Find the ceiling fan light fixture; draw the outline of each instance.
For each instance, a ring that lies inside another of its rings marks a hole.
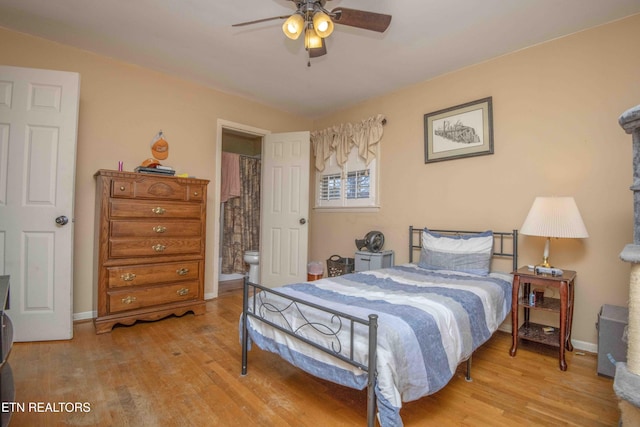
[[[333,22],[329,15],[321,11],[317,11],[313,16],[313,24],[315,31],[319,37],[324,38],[328,37],[333,32],[334,26]]]
[[[341,7],[329,11],[324,8],[325,3],[330,0],[288,0],[295,4],[296,9],[293,14],[277,16],[233,24],[232,27],[237,27],[284,19],[282,30],[288,39],[297,40],[304,30],[305,49],[307,50],[309,59],[308,63],[310,67],[310,59],[319,57],[327,54],[327,49],[325,41],[333,32],[334,24],[338,24],[383,33],[387,30],[392,19],[391,15]]]
[[[312,25],[309,25],[305,32],[305,49],[314,49],[322,47],[322,38],[318,36],[318,35]]]
[[[282,28],[285,35],[289,38],[293,40],[297,40],[301,33],[304,28],[304,20],[303,16],[298,13],[295,13],[288,18],[283,24]]]

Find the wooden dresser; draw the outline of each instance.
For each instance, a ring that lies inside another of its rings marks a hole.
[[[195,314],[205,314],[204,277],[207,180],[105,170],[99,170],[96,174],[96,219],[95,258],[98,307],[95,322],[96,334],[110,332],[113,326],[118,323],[130,325],[139,320],[157,320],[172,314],[182,315],[191,310]]]

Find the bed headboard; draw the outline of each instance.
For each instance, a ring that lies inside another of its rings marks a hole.
[[[494,249],[493,256],[503,258],[512,258],[512,271],[518,270],[518,231],[514,229],[510,232],[493,232],[494,240]],[[425,227],[419,227],[409,226],[409,262],[414,262],[414,250],[419,252],[422,248],[422,232]],[[479,232],[474,231],[444,230],[429,229],[429,230],[446,235],[455,235],[474,234]]]

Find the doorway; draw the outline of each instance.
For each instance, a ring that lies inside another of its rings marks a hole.
[[[244,262],[243,253],[248,250],[259,251],[260,221],[260,195],[261,179],[260,172],[263,136],[270,132],[267,131],[218,119],[217,184],[215,213],[214,254],[214,282],[217,286],[217,295],[242,288],[244,278],[248,271],[248,265]],[[233,186],[232,194],[228,194],[229,177],[224,166],[230,159],[236,166],[237,170],[232,172],[239,184]]]
[[[213,261],[208,267],[207,280],[213,283],[213,294],[206,294],[205,299],[214,298],[220,294],[219,282],[220,228],[217,224],[221,214],[221,195],[220,186],[223,130],[229,130],[258,137],[261,141],[261,181],[259,257],[260,256],[258,282],[271,287],[284,284],[305,281],[307,276],[308,228],[310,154],[310,131],[276,133],[224,120],[218,118],[215,173],[217,186],[215,190],[213,212],[215,220],[209,230],[213,229]]]
[[[260,183],[262,137],[244,133],[229,129],[223,129],[222,137],[221,201],[219,222],[220,232],[220,251],[219,262],[220,268],[218,278],[221,289],[230,287],[237,288],[247,272],[247,266],[243,255],[248,251],[259,252],[260,226]]]

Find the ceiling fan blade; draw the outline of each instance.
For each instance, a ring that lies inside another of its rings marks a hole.
[[[269,21],[279,19],[285,19],[289,18],[290,15],[285,15],[283,16],[278,16],[274,17],[266,18],[250,21],[234,24],[233,23],[232,27],[237,27],[255,24]]]
[[[322,38],[322,46],[318,48],[312,48],[308,49],[310,58],[314,58],[322,56],[328,53],[327,52],[327,51],[324,38],[323,40]]]
[[[340,7],[332,10],[330,15],[335,16],[332,21],[335,23],[383,33],[390,24],[392,17],[391,15],[382,14],[359,10]]]

